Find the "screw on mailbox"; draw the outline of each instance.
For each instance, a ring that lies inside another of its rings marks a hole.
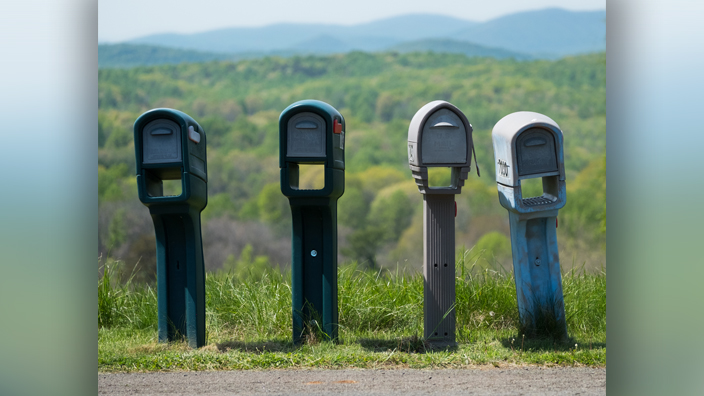
[[[408,131],[408,149],[409,167],[424,201],[424,234],[426,239],[424,243],[424,338],[437,346],[456,345],[455,338],[455,222],[456,210],[455,195],[460,193],[471,167],[471,161],[474,150],[472,138],[472,127],[463,113],[455,106],[445,101],[433,101],[420,108],[412,119]],[[450,167],[452,183],[450,187],[431,187],[428,183],[428,167]],[[439,260],[443,266],[437,265]]]
[[[512,245],[512,254],[520,322],[523,332],[531,335],[548,335],[563,338],[567,336],[556,231],[558,211],[565,205],[566,197],[564,165],[563,134],[556,122],[543,114],[531,112],[516,112],[503,117],[493,128],[492,137],[496,167],[496,180],[501,205],[508,210]],[[521,182],[533,178],[542,178],[543,194],[538,197],[524,197]]]

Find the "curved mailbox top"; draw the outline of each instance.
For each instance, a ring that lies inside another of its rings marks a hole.
[[[340,112],[330,105],[324,102],[316,100],[301,100],[290,105],[282,112],[279,119],[280,147],[280,168],[286,167],[288,162],[297,163],[324,164],[326,168],[333,168],[343,170],[345,166],[344,159],[345,121]]]
[[[495,160],[496,178],[497,182],[509,186],[517,186],[520,179],[559,175],[560,180],[565,180],[563,141],[563,134],[557,123],[549,117],[539,113],[523,111],[509,114],[497,122],[492,131],[492,137]]]
[[[136,174],[140,175],[143,169],[183,168],[179,172],[190,172],[207,182],[206,137],[203,128],[192,118],[179,110],[164,108],[158,108],[147,111],[136,119],[134,126],[134,134],[136,161]]]
[[[439,100],[428,103],[418,110],[412,119],[408,131],[408,153],[409,165],[420,167],[435,166],[470,167],[473,148],[472,133],[473,129],[466,117],[457,107],[448,102]]]

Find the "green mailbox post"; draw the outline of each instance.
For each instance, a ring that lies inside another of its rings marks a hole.
[[[186,338],[190,347],[197,348],[205,345],[205,281],[201,235],[200,214],[207,204],[207,183],[206,138],[203,130],[195,120],[186,114],[177,110],[161,108],[148,111],[135,120],[134,131],[137,181],[139,197],[142,203],[148,207],[154,224],[156,236],[159,341],[164,342]],[[181,180],[181,191],[175,195],[164,195],[163,180]]]
[[[292,215],[292,283],[293,341],[299,343],[307,327],[318,327],[331,339],[336,339],[338,332],[337,271],[337,201],[344,191],[344,165],[345,121],[341,114],[329,104],[315,100],[303,100],[290,105],[281,113],[279,121],[280,145],[280,173],[281,191],[289,199]],[[307,190],[299,188],[299,164],[316,164],[324,166],[324,188],[316,190]]]

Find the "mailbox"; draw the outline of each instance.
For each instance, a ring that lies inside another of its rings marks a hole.
[[[134,133],[138,194],[142,203],[148,207],[154,224],[156,237],[158,313],[159,341],[164,342],[186,338],[190,346],[195,348],[205,345],[205,281],[201,235],[200,214],[207,204],[207,180],[206,139],[204,131],[196,121],[186,114],[177,110],[161,108],[148,111],[135,120]],[[166,196],[163,185],[165,180],[180,180],[180,193]]]
[[[558,212],[566,203],[563,139],[562,131],[556,122],[544,115],[532,112],[516,112],[503,117],[494,127],[492,133],[497,184],[500,202],[509,212],[512,252],[520,321],[525,333],[567,337],[556,232]],[[536,197],[525,197],[521,187],[521,181],[541,177],[543,193]]]
[[[320,328],[330,339],[336,340],[338,332],[337,272],[337,201],[344,191],[344,168],[345,120],[337,110],[328,104],[317,100],[303,100],[290,105],[281,113],[279,121],[280,145],[280,173],[281,191],[289,199],[292,216],[292,288],[293,334],[294,342],[299,343],[310,328]],[[302,189],[299,183],[299,164],[316,164],[324,167],[324,187],[318,190]]]
[[[449,346],[456,345],[455,338],[455,222],[456,208],[454,196],[460,193],[471,167],[471,161],[474,150],[472,138],[472,127],[463,113],[455,106],[445,101],[433,101],[422,107],[412,118],[408,132],[408,147],[409,167],[424,200],[424,259],[423,264],[424,286],[424,338],[437,346]],[[451,185],[444,187],[431,187],[428,182],[428,167],[451,167]]]

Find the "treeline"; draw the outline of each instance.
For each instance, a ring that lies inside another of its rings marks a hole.
[[[214,53],[180,49],[166,47],[136,44],[100,44],[98,47],[98,64],[100,68],[107,67],[132,67],[144,65],[150,65],[188,63],[204,62],[216,60],[235,60],[231,54]]]
[[[155,107],[178,108],[196,118],[208,135],[209,205],[203,213],[206,266],[212,270],[267,258],[271,265],[287,266],[290,259],[290,210],[279,188],[278,149],[278,116],[285,107],[300,99],[320,99],[333,105],[346,117],[346,190],[339,203],[340,260],[356,260],[377,266],[407,266],[419,268],[422,261],[422,198],[411,178],[405,151],[408,125],[415,111],[430,100],[445,99],[461,108],[475,128],[474,137],[482,177],[471,176],[458,199],[457,246],[465,245],[486,266],[496,257],[500,263],[510,264],[507,213],[498,203],[494,174],[491,128],[502,117],[517,110],[541,111],[558,122],[564,131],[568,202],[560,214],[559,236],[563,262],[599,266],[605,264],[605,54],[597,54],[552,61],[523,62],[434,53],[378,54],[354,53],[322,57],[268,58],[236,62],[217,62],[99,70],[99,147],[100,253],[124,260],[129,267],[141,258],[139,275],[151,280],[153,263],[153,228],[147,211],[137,199],[132,124],[141,113]],[[322,175],[313,167],[302,175],[302,182],[313,185]],[[437,172],[432,175],[438,185],[449,181],[449,173]]]

